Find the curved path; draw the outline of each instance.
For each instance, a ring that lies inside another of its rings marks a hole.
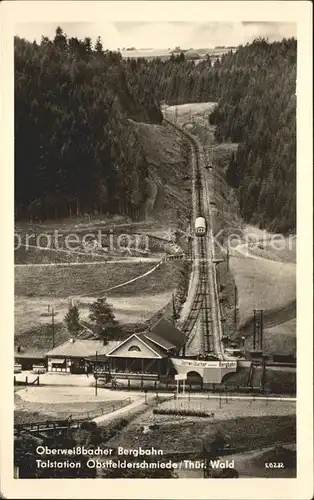
[[[74,266],[95,265],[111,263],[130,263],[147,262],[152,263],[161,261],[159,257],[144,257],[132,256],[125,258],[110,258],[104,256],[104,260],[83,262],[70,262],[48,263],[15,264],[16,267],[41,267]],[[101,254],[92,252],[81,252],[69,250],[61,249],[57,249],[41,247],[36,245],[30,245],[20,244],[27,248],[34,248],[38,250],[48,251],[60,253],[65,253],[69,255],[73,256],[77,255],[87,257],[96,257],[100,258],[103,256]]]

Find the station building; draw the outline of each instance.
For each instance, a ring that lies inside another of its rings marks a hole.
[[[104,342],[100,340],[85,340],[73,338],[58,346],[46,353],[48,372],[65,373],[84,373],[90,368],[94,369],[96,364],[98,370],[104,373],[117,374],[153,374],[157,376],[169,373],[171,365],[168,361],[170,357],[178,356],[180,350],[186,339],[183,333],[169,321],[163,318],[144,332],[132,334],[123,340]]]
[[[114,346],[104,356],[98,356],[96,361],[95,356],[89,357],[90,362],[103,362],[104,372],[113,376],[117,379],[132,375],[134,379],[143,377],[146,379],[159,380],[161,376],[169,376],[176,373],[170,359],[177,356],[186,341],[186,336],[168,320],[162,318],[148,330],[141,333],[134,333],[118,344]]]
[[[213,384],[220,384],[224,376],[228,373],[237,371],[237,362],[206,361],[183,357],[180,357],[180,353],[187,340],[186,336],[169,320],[162,318],[151,327],[141,333],[133,333],[123,340],[111,341],[105,343],[101,340],[95,340],[71,339],[52,349],[45,354],[45,362],[48,372],[66,374],[94,373],[102,381],[106,382],[124,380],[140,380],[142,388],[144,381],[153,381],[156,387],[157,382],[163,382],[167,383],[175,380],[176,374],[186,379],[188,383],[200,385]]]

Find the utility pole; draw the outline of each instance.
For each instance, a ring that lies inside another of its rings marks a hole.
[[[255,350],[256,346],[256,311],[254,308],[253,327],[253,350]]]
[[[227,240],[227,271],[229,271],[229,244]]]
[[[237,288],[235,285],[234,290],[234,324],[236,330],[237,328]]]
[[[51,308],[52,325],[52,346],[54,349],[55,345],[55,325],[54,321],[55,311],[53,305]]]
[[[263,310],[255,310],[254,308],[253,327],[253,348],[255,349],[257,344],[258,349],[262,351],[263,345]]]
[[[260,313],[260,349],[262,352],[263,346],[263,310],[261,310]]]
[[[97,396],[98,386],[98,376],[97,369],[98,357],[98,353],[96,350],[95,357],[95,369],[94,373],[95,383],[95,396]]]

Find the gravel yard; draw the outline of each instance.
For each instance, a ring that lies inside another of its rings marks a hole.
[[[28,387],[15,392],[14,396],[15,410],[15,423],[22,423],[38,421],[48,419],[61,419],[66,418],[72,414],[73,418],[87,418],[97,416],[102,409],[104,413],[112,412],[122,406],[131,403],[127,399],[131,395],[120,392],[121,393],[110,392],[106,390],[99,390],[96,397],[94,388],[90,387],[60,387]],[[132,401],[137,400],[138,396],[132,396]]]

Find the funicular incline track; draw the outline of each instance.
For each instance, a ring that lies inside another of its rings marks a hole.
[[[214,265],[212,261],[213,257],[211,223],[211,214],[208,194],[208,190],[205,179],[203,178],[201,146],[195,137],[179,127],[175,124],[165,119],[164,120],[185,136],[191,148],[192,172],[193,220],[200,216],[204,216],[207,222],[207,235],[194,238],[194,268],[192,272],[197,283],[193,296],[191,298],[191,306],[182,326],[182,330],[187,337],[187,341],[184,352],[189,348],[193,340],[193,330],[196,325],[197,321],[200,321],[202,334],[200,347],[202,354],[213,353],[220,359],[224,359],[223,350],[221,346],[221,336],[220,313],[217,286]]]

